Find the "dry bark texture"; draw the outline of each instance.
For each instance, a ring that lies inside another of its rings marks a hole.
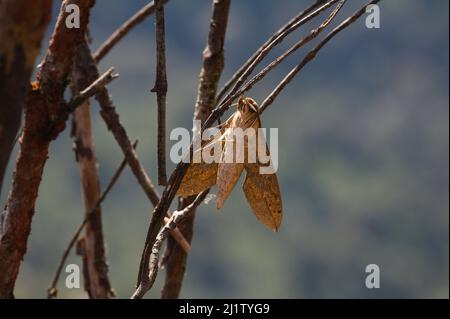
[[[2,183],[10,155],[14,146],[14,142],[19,130],[22,112],[29,86],[29,81],[35,61],[40,49],[41,43],[50,20],[52,0],[38,0],[34,1],[20,0],[5,0],[0,2],[0,118],[0,195],[1,193]]]
[[[89,18],[90,8],[94,5],[94,0],[65,0],[62,4],[61,9],[44,62],[37,76],[38,80],[28,95],[26,104],[24,130],[20,142],[20,149],[13,177],[13,183],[6,207],[0,218],[0,298],[11,298],[21,261],[26,252],[27,242],[31,229],[31,223],[35,208],[35,204],[43,171],[48,155],[48,150],[50,142],[55,139],[64,128],[68,114],[64,107],[64,91],[67,85],[67,78],[71,71],[73,58],[77,47],[83,42]],[[64,8],[70,4],[77,4],[80,9],[80,28],[67,29],[65,22],[68,14]]]

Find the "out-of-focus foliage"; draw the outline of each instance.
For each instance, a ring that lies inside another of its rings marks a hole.
[[[279,178],[284,204],[284,218],[279,233],[273,234],[256,221],[240,191],[234,191],[222,210],[217,214],[213,202],[200,208],[197,217],[195,235],[182,297],[284,297],[307,298],[351,297],[390,298],[448,297],[449,255],[449,82],[448,1],[397,0],[381,2],[381,30],[366,29],[362,20],[335,38],[295,80],[262,116],[266,127],[279,127]],[[52,146],[41,189],[28,250],[17,285],[16,297],[44,297],[48,283],[64,248],[83,215],[78,170],[71,148],[71,141],[66,131]],[[156,181],[156,104],[154,95],[149,91],[155,75],[155,59],[153,19],[149,19],[122,42],[102,63],[102,70],[113,64],[121,75],[110,87],[122,121],[132,138],[140,137],[139,155],[152,177]],[[186,1],[172,0],[166,10],[169,94],[168,99],[168,129],[181,126],[190,128],[198,76],[210,18],[210,1]],[[151,206],[132,175],[127,170],[103,206],[105,231],[112,282],[120,297],[128,297],[133,289]],[[232,4],[226,47],[226,65],[223,80],[228,78],[268,36],[309,1],[235,0]],[[94,49],[121,23],[147,1],[98,0],[92,18],[91,29]],[[95,136],[102,186],[106,184],[122,157],[120,149],[95,111]],[[299,58],[297,54],[253,90],[252,95],[259,103]],[[369,290],[364,285],[366,264],[378,264],[381,269],[381,288]],[[60,297],[86,297],[82,290],[66,290],[60,281]],[[363,1],[349,1],[339,19],[355,10]],[[13,165],[11,163],[1,202],[5,202]],[[280,47],[278,53],[299,37],[298,33]],[[149,296],[158,297],[159,289],[155,288]],[[80,264],[80,258],[72,257],[69,261]],[[318,20],[307,27],[319,24]]]

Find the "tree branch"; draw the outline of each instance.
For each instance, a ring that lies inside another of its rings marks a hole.
[[[299,27],[300,27],[309,20],[299,23],[303,19],[318,7],[323,4],[327,1],[331,6],[330,0],[316,0],[314,3],[304,10],[300,12],[295,16],[286,24],[276,32],[259,48],[257,50],[233,75],[219,92],[217,96],[217,102],[221,101],[225,95],[230,89],[244,74],[244,72],[249,73],[248,68],[258,59],[262,60],[261,56],[265,50],[268,53],[269,47],[273,47],[277,44],[281,42],[280,35],[282,34],[286,34],[286,32],[292,32]],[[278,38],[279,42],[275,42]]]
[[[95,96],[101,108],[101,116],[107,125],[108,129],[112,132],[124,155],[130,168],[152,204],[156,205],[159,199],[159,195],[145,170],[141,164],[124,127],[120,122],[119,117],[107,89],[103,87],[96,92]],[[83,54],[85,60],[87,64],[87,75],[90,80],[98,78],[99,74],[98,68],[91,54],[88,43],[85,40],[79,49],[80,53],[78,54]]]
[[[83,240],[83,273],[85,276],[84,287],[90,298],[97,299],[107,299],[114,296],[108,275],[108,266],[106,258],[105,246],[102,225],[102,215],[101,206],[99,202],[100,195],[100,183],[98,175],[97,164],[93,139],[90,106],[88,98],[83,104],[74,111],[72,125],[72,135],[75,154],[80,170],[80,175],[84,200],[85,216],[88,220],[85,229],[85,234]],[[71,84],[73,95],[78,94],[81,90],[89,85],[87,78],[86,62],[81,54],[76,54],[75,58]],[[102,76],[97,82],[101,84]],[[112,78],[112,76],[108,76],[105,78]],[[94,213],[89,213],[94,209]]]
[[[105,42],[101,45],[93,55],[94,59],[97,63],[104,58],[117,43],[122,39],[137,25],[145,20],[149,16],[154,13],[155,9],[154,0],[140,10],[128,20],[123,23]],[[164,5],[170,0],[163,0]]]
[[[151,203],[154,207],[159,202],[160,198],[158,193],[141,163],[140,162],[126,131],[122,124],[120,122],[118,114],[107,89],[103,86],[96,94],[96,98],[101,108],[100,113],[108,128],[112,133],[123,153],[132,172],[135,176]],[[97,65],[92,56],[86,40],[80,47],[79,49],[85,56],[89,70],[86,74],[90,80],[97,78],[99,73]],[[175,230],[177,233],[174,238],[179,238],[181,243],[183,237],[179,230]],[[181,245],[186,248],[190,246],[184,241]]]
[[[73,58],[78,45],[83,42],[89,18],[90,8],[94,5],[94,0],[64,0],[62,5],[44,62],[37,76],[38,81],[28,95],[23,136],[14,174],[12,187],[5,210],[0,217],[0,298],[11,298],[21,261],[26,252],[27,242],[31,229],[31,223],[43,170],[48,156],[48,150],[50,142],[57,137],[64,128],[68,114],[64,107],[64,91],[67,85],[67,78],[71,71]],[[65,9],[69,4],[76,4],[80,10],[80,28],[67,29],[65,22],[68,14]]]
[[[260,113],[262,113],[265,109],[271,105],[276,98],[291,80],[303,69],[305,65],[312,61],[317,55],[320,50],[335,36],[340,32],[349,26],[354,22],[366,12],[366,7],[373,4],[377,4],[380,0],[372,0],[354,13],[344,21],[335,28],[318,44],[310,51],[307,54],[300,63],[289,72],[286,76],[260,105]]]
[[[203,123],[211,112],[214,106],[218,83],[224,67],[224,45],[229,13],[230,1],[213,1],[212,15],[207,44],[203,54],[203,63],[199,78],[199,84],[194,114],[194,120],[199,120]],[[161,292],[161,298],[178,298],[181,290],[182,284],[186,269],[187,255],[174,240],[168,238],[167,245],[167,250],[169,253],[165,261],[166,276],[164,286]],[[188,241],[191,242],[193,235],[193,229],[195,218],[195,209],[190,213],[178,226]],[[190,204],[197,197],[193,196],[188,198],[180,198],[179,203],[179,210],[183,209]],[[194,135],[197,133],[198,127],[193,127]]]
[[[303,16],[300,20],[295,23],[282,32],[271,42],[261,50],[261,51],[255,58],[248,66],[242,74],[236,81],[232,89],[227,93],[223,99],[225,102],[229,97],[234,95],[243,84],[257,66],[269,53],[275,46],[283,41],[283,39],[297,29],[302,26],[338,1],[339,0],[330,0],[308,14]]]
[[[195,209],[205,198],[209,191],[208,189],[197,196],[195,200],[189,205],[182,210],[176,211],[173,213],[169,220],[159,232],[152,247],[150,259],[150,263],[148,276],[144,277],[139,286],[130,299],[141,299],[152,287],[156,278],[158,271],[158,265],[160,252],[162,244],[167,237],[171,230],[175,228],[182,220],[190,215]]]
[[[66,108],[66,112],[71,113],[76,110],[76,108],[85,102],[90,98],[95,95],[108,84],[112,81],[118,77],[118,75],[114,73],[114,68],[112,67],[106,71],[103,75],[99,76],[99,78],[93,81],[90,85],[80,92],[75,95],[67,104]]]
[[[334,10],[330,14],[322,23],[318,28],[311,30],[309,34],[297,42],[281,55],[278,57],[256,75],[244,85],[242,87],[239,91],[239,94],[242,94],[250,90],[255,84],[263,79],[267,74],[278,66],[282,62],[293,53],[315,38],[331,23],[343,6],[347,0],[340,0],[340,1]]]
[[[156,78],[154,86],[151,92],[155,92],[157,96],[157,145],[157,160],[158,184],[163,186],[167,183],[166,168],[166,149],[165,145],[166,131],[166,110],[167,80],[166,68],[165,45],[165,31],[164,6],[162,0],[155,0],[156,40],[157,61],[156,66]]]

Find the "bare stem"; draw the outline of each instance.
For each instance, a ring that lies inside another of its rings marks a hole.
[[[227,96],[231,96],[242,84],[255,68],[276,45],[282,42],[284,38],[297,29],[325,10],[338,0],[317,0],[317,1],[304,10],[299,13],[294,17],[285,25],[271,36],[239,69],[223,87],[218,94],[217,99],[217,103],[226,100],[225,94],[231,89]]]
[[[157,121],[157,158],[158,184],[163,186],[167,184],[166,165],[166,153],[165,149],[166,127],[166,110],[167,80],[166,67],[165,44],[165,29],[164,6],[162,0],[155,0],[156,39],[156,53],[157,58],[156,67],[156,78],[154,86],[151,91],[156,93],[157,97],[157,114],[158,112]]]
[[[263,79],[267,74],[278,66],[282,62],[293,53],[315,38],[331,23],[347,0],[341,0],[336,7],[326,19],[322,23],[318,28],[312,30],[307,36],[303,38],[278,57],[256,75],[250,80],[239,90],[239,95],[251,89],[255,84]]]
[[[122,24],[97,50],[93,55],[94,59],[97,63],[105,57],[118,42],[122,39],[137,25],[145,20],[149,16],[154,13],[155,9],[155,5],[154,0],[140,10],[129,19]],[[163,0],[164,4],[170,0]]]
[[[114,74],[114,68],[112,67],[109,69],[89,86],[74,97],[68,102],[66,108],[68,113],[72,113],[75,109],[85,101],[91,97],[95,95],[108,84],[112,81],[118,77],[118,74]]]
[[[340,32],[349,26],[353,23],[366,12],[366,7],[370,5],[378,3],[381,0],[372,0],[354,13],[331,31],[331,32],[327,34],[325,38],[310,51],[307,54],[301,61],[301,62],[290,71],[262,103],[260,107],[260,113],[262,113],[265,109],[271,105],[276,98],[281,92],[302,69],[317,56],[317,54],[330,40]]]

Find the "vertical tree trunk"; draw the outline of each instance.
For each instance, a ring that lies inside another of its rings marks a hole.
[[[208,42],[203,54],[203,65],[200,74],[200,79],[194,115],[194,120],[199,120],[204,122],[210,114],[214,106],[218,83],[224,66],[224,55],[223,50],[230,6],[230,0],[213,0],[212,16],[208,38]],[[179,245],[171,238],[167,242],[167,257],[165,262],[166,276],[161,298],[178,298],[181,290],[182,284],[186,269],[187,255]],[[186,239],[191,242],[193,235],[193,227],[195,219],[195,211],[178,226],[178,227]],[[192,203],[196,196],[189,198],[184,198],[179,200],[179,210]]]
[[[0,124],[0,195],[2,187],[5,171],[19,130],[22,112],[29,86],[30,78],[35,61],[40,49],[41,43],[51,17],[52,0],[38,0],[34,1],[20,0],[2,0],[0,4]]]
[[[84,40],[90,9],[94,5],[94,0],[65,0],[62,4],[60,14],[57,21],[43,65],[38,74],[38,81],[28,96],[26,104],[24,129],[22,137],[20,150],[14,174],[12,187],[5,210],[0,217],[0,298],[11,298],[22,259],[26,252],[28,238],[31,231],[31,223],[34,212],[35,204],[43,171],[48,154],[49,143],[55,139],[64,128],[68,114],[64,108],[64,91],[67,85],[67,78],[71,71],[75,50]],[[80,9],[80,28],[68,29],[65,21],[68,15],[65,9],[69,4],[76,4]]]

